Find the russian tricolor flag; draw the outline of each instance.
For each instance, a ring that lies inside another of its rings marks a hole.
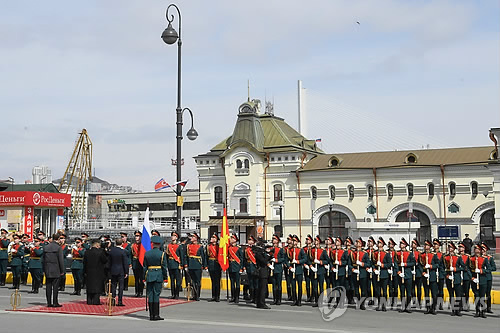
[[[147,207],[145,214],[142,230],[141,247],[139,253],[139,258],[138,258],[142,266],[144,260],[144,256],[147,251],[151,250],[151,235],[149,217],[149,207]]]

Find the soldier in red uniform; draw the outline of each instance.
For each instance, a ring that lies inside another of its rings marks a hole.
[[[378,299],[377,288],[377,279],[375,274],[373,274],[373,270],[374,269],[370,268],[368,278],[368,286],[367,288],[369,300],[368,305],[374,305],[374,299]],[[367,242],[368,247],[367,247],[366,251],[368,254],[371,263],[376,262],[374,257],[375,251],[374,247],[376,243],[374,237],[370,236]]]
[[[398,312],[404,312],[411,313],[411,298],[412,276],[413,278],[412,270],[416,263],[415,259],[412,252],[406,250],[408,245],[409,245],[405,239],[406,238],[401,238],[400,245],[400,251],[398,251],[396,257],[399,268],[398,274],[399,278],[400,293],[401,299],[401,308]]]
[[[442,260],[443,254],[440,250],[440,248],[442,244],[440,240],[436,238],[433,240],[434,252],[438,258],[440,263],[440,267],[439,267],[437,272],[438,284],[438,292],[439,310],[443,310],[444,288],[445,275],[444,268],[444,264]]]
[[[182,275],[181,273],[185,260],[182,249],[178,243],[179,234],[175,230],[171,234],[171,243],[167,245],[165,252],[167,256],[167,267],[169,272],[171,288],[171,294],[170,298],[174,299],[178,299],[182,283]]]
[[[368,279],[369,269],[371,269],[371,263],[367,252],[362,249],[366,245],[360,236],[356,241],[356,251],[351,252],[351,258],[352,267],[351,271],[353,276],[354,286],[354,295],[358,300],[359,305],[359,309],[365,310],[365,301],[368,297]]]
[[[418,242],[417,238],[413,238],[411,246],[413,255],[416,261],[416,265],[414,266],[412,271],[413,277],[411,293],[413,300],[416,296],[416,301],[418,308],[421,308],[422,292],[422,276],[423,268],[420,264],[418,258],[420,258],[420,251],[418,251],[418,247],[420,247],[420,243]]]
[[[459,310],[469,312],[469,300],[470,284],[472,276],[470,269],[470,255],[465,252],[466,248],[464,242],[459,242],[458,245],[459,256],[460,256],[464,264],[464,269],[461,273],[462,283],[462,290],[461,309]]]
[[[240,275],[243,270],[243,252],[241,248],[237,245],[238,239],[239,241],[237,234],[232,234],[230,238],[230,244],[228,248],[229,267],[228,269],[230,281],[231,289],[231,298],[228,303],[239,303],[240,283]]]
[[[483,252],[483,256],[487,259],[489,267],[489,272],[487,272],[486,277],[487,277],[486,292],[485,291],[487,306],[486,313],[490,313],[491,314],[493,313],[491,309],[491,301],[492,279],[492,273],[490,272],[496,271],[496,265],[493,256],[489,255],[488,255],[487,251],[490,249],[488,245],[484,242],[482,242],[481,245]]]
[[[388,268],[388,272],[389,278],[388,282],[389,284],[389,288],[390,306],[392,307],[397,304],[398,290],[398,274],[397,276],[398,269],[396,257],[397,253],[395,250],[396,242],[390,237],[388,243],[389,247],[388,254],[390,256],[392,263],[392,267]]]
[[[304,265],[304,277],[306,288],[306,293],[307,297],[306,302],[311,302],[313,297],[311,290],[312,282],[311,276],[314,275],[310,269],[310,264],[308,260]],[[313,239],[311,235],[309,234],[308,234],[305,241],[306,245],[302,248],[306,256],[309,252],[309,251],[312,246]]]
[[[392,260],[389,254],[385,250],[384,252],[384,247],[386,244],[383,238],[379,237],[377,245],[377,250],[374,254],[372,264],[376,278],[376,294],[378,297],[378,305],[376,311],[386,311],[386,305],[388,300],[387,293],[388,281],[389,277],[388,270],[392,268]]]
[[[193,233],[190,235],[191,239],[191,244],[187,244],[187,261],[185,265],[189,272],[193,286],[193,290],[194,294],[193,300],[198,301],[200,300],[201,288],[201,278],[202,270],[207,268],[205,253],[203,247],[199,243],[199,236],[197,233]]]
[[[312,292],[314,300],[313,307],[318,307],[318,303],[319,295],[323,294],[324,288],[324,283],[326,270],[325,269],[325,265],[329,265],[329,259],[325,251],[321,247],[321,239],[318,234],[314,239],[314,247],[311,248],[308,255],[310,264],[312,287]]]
[[[487,273],[490,272],[487,258],[484,257],[482,253],[482,247],[477,243],[474,248],[474,256],[470,256],[470,267],[472,274],[473,279],[471,283],[471,287],[474,294],[475,300],[475,308],[476,312],[474,317],[478,318],[479,317],[486,318],[486,303],[485,298],[487,283]]]
[[[346,276],[349,270],[349,254],[348,250],[342,249],[342,240],[339,236],[335,240],[335,244],[336,248],[330,254],[330,260],[332,264],[332,270],[331,274],[334,282],[333,287],[343,287],[347,289],[347,285]],[[335,303],[338,304],[342,300],[338,296]]]
[[[464,263],[459,255],[458,257],[455,253],[456,247],[454,243],[450,241],[448,244],[448,253],[443,257],[443,261],[445,266],[446,276],[446,284],[450,299],[450,303],[452,311],[452,316],[461,316],[460,309],[461,308],[460,304],[456,304],[458,298],[459,303],[462,295],[462,275]]]
[[[326,288],[333,288],[335,283],[334,279],[336,274],[332,274],[332,269],[334,268],[329,265],[325,265],[326,274],[325,278],[326,284]],[[327,256],[331,261],[332,255],[332,254],[335,250],[335,246],[333,238],[329,235],[325,240],[325,251]]]
[[[282,297],[282,283],[283,269],[286,258],[286,254],[285,249],[279,247],[280,241],[279,235],[274,234],[272,240],[273,246],[270,252],[272,256],[272,262],[269,266],[271,270],[270,277],[272,280],[272,284],[273,302],[270,304],[276,305],[280,305]]]
[[[218,261],[219,247],[218,241],[220,240],[216,232],[210,237],[210,244],[206,245],[206,250],[207,266],[211,280],[212,297],[208,302],[220,302],[220,284],[222,271]]]
[[[437,272],[440,266],[439,258],[435,254],[431,252],[432,243],[428,240],[425,240],[424,247],[424,252],[420,256],[419,260],[422,267],[423,267],[422,280],[424,291],[426,308],[426,312],[423,314],[436,314],[436,308],[438,296],[437,277]],[[430,293],[432,293],[432,304],[430,304]]]
[[[131,251],[132,257],[132,267],[134,275],[135,281],[135,297],[143,297],[144,283],[142,278],[143,276],[143,267],[139,260],[139,256],[141,245],[142,234],[139,230],[134,233],[135,241],[132,245]]]
[[[288,267],[284,267],[284,271],[286,283],[287,297],[288,301],[292,301],[292,274],[291,276],[289,269],[288,271]],[[293,235],[289,234],[287,238],[287,245],[284,249],[286,257],[287,256],[293,247]],[[285,261],[284,265],[286,266],[287,265],[286,260]]]

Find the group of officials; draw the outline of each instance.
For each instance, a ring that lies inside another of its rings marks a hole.
[[[306,287],[306,301],[316,308],[325,288],[334,288],[337,292],[329,296],[328,303],[337,305],[346,299],[349,304],[357,304],[357,308],[364,310],[366,301],[378,311],[387,311],[387,307],[398,307],[398,294],[400,301],[399,312],[411,312],[412,308],[425,306],[425,314],[436,314],[437,305],[442,309],[445,283],[449,294],[451,315],[461,316],[461,311],[469,311],[469,289],[474,293],[475,317],[485,317],[491,310],[492,271],[496,270],[495,261],[486,253],[489,249],[486,243],[476,244],[472,255],[466,253],[466,244],[447,242],[445,253],[441,252],[441,240],[425,241],[422,252],[418,239],[413,239],[410,245],[403,237],[396,252],[396,243],[391,237],[387,242],[381,237],[376,240],[370,236],[366,242],[360,237],[354,242],[350,236],[345,239],[328,237],[324,241],[319,237],[306,236],[306,245],[301,247],[298,235],[289,235],[283,246],[279,235],[273,235],[271,244],[266,244],[252,236],[248,237],[246,246],[240,247],[238,236],[232,233],[228,250],[230,293],[230,303],[239,303],[241,283],[244,278],[244,298],[256,304],[258,308],[269,309],[265,301],[268,295],[268,284],[272,284],[273,305],[280,305],[282,301],[282,280],[286,281],[287,295],[293,306],[302,306],[303,282]],[[172,231],[169,244],[163,244],[158,231],[153,229],[151,240],[152,249],[145,254],[142,265],[140,259],[142,233],[136,230],[133,242],[129,242],[126,233],[121,233],[113,246],[109,235],[90,242],[85,232],[70,246],[66,245],[64,233],[57,233],[47,239],[41,230],[31,244],[26,235],[10,235],[2,228],[0,240],[0,285],[5,285],[7,263],[11,266],[13,277],[13,288],[19,289],[21,283],[26,284],[27,272],[31,273],[33,283],[31,293],[38,293],[45,274],[47,289],[47,306],[59,306],[56,293],[65,289],[65,270],[67,258],[72,258],[71,269],[74,280],[74,295],[80,295],[86,283],[87,304],[98,304],[106,282],[111,280],[113,301],[118,287],[118,306],[123,306],[122,296],[128,285],[128,272],[131,265],[135,278],[135,297],[143,297],[145,284],[151,320],[163,320],[159,315],[159,297],[164,283],[170,277],[171,298],[179,299],[183,278],[193,300],[200,301],[202,271],[208,271],[212,284],[212,293],[209,302],[219,302],[222,271],[219,262],[219,238],[217,234],[211,235],[209,245],[203,246],[197,233],[189,234],[189,240]],[[338,292],[342,289],[346,291],[345,295]]]

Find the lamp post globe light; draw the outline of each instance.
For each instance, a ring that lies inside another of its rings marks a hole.
[[[177,42],[178,47],[177,72],[177,96],[176,119],[176,156],[176,172],[177,188],[175,189],[178,199],[181,195],[183,187],[180,185],[182,172],[181,173],[182,162],[181,145],[183,137],[182,135],[183,115],[184,111],[188,111],[191,118],[191,128],[186,134],[189,140],[194,140],[197,138],[198,134],[194,127],[194,123],[192,111],[188,108],[181,108],[181,48],[182,44],[181,33],[181,14],[179,8],[174,4],[170,4],[166,10],[166,18],[168,22],[168,26],[162,33],[161,37],[166,44],[171,45]],[[176,227],[177,232],[181,235],[182,211],[182,206],[179,205],[179,201],[177,199],[176,216],[177,220]],[[176,10],[179,24],[178,25],[178,32],[173,28],[172,23],[174,20],[174,14],[169,15],[169,11],[172,7]]]
[[[278,203],[279,207],[279,211],[280,225],[280,230],[279,237],[282,238],[284,234],[283,228],[282,213],[283,208],[284,204],[284,203],[281,199]]]
[[[332,215],[332,213],[334,201],[331,199],[328,200],[329,210],[329,232],[330,236],[335,237],[335,235],[333,235]],[[339,234],[338,236],[340,236]]]

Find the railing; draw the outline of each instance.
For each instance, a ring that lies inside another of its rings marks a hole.
[[[133,229],[137,229],[142,228],[142,221],[138,221],[135,226],[131,219],[126,219],[120,220],[112,219],[108,220],[100,219],[95,219],[93,220],[89,220],[85,222],[74,221],[70,221],[68,226],[70,230],[80,230],[84,231],[101,230]],[[166,231],[172,231],[176,230],[176,221],[163,221],[159,222],[151,221],[150,224],[151,229],[156,229]],[[185,223],[182,229],[186,230],[190,230],[188,227],[189,223]]]

